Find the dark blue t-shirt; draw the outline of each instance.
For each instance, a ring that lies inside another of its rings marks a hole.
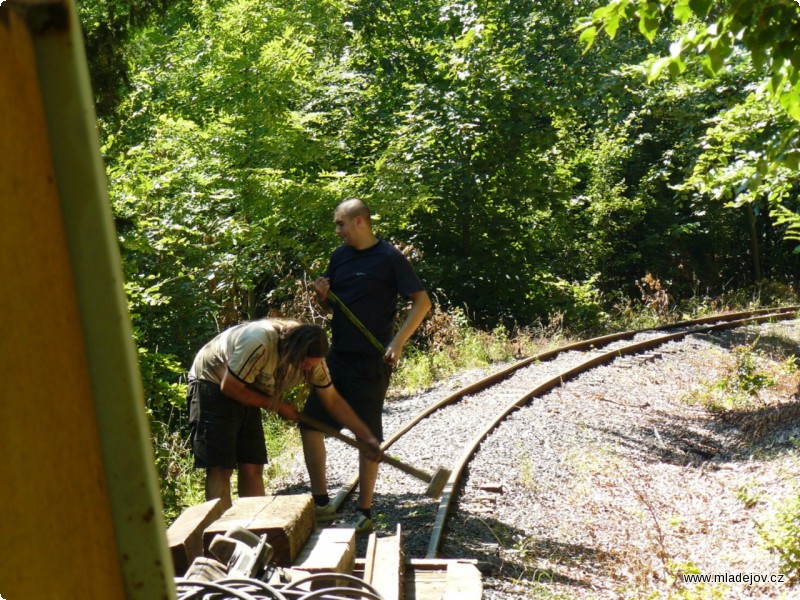
[[[331,280],[331,289],[377,339],[385,346],[393,339],[393,324],[397,309],[398,296],[407,297],[416,292],[423,291],[424,287],[406,257],[396,247],[380,239],[376,244],[366,250],[358,250],[346,245],[339,246],[333,253],[325,275]],[[331,324],[333,348],[338,351],[378,354],[378,351],[341,310],[335,307]]]

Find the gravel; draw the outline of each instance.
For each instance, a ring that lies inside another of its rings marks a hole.
[[[796,480],[800,465],[795,441],[800,439],[797,375],[782,375],[780,384],[758,392],[761,411],[728,412],[726,419],[689,400],[713,394],[713,383],[735,374],[736,355],[754,360],[747,377],[778,372],[778,364],[799,351],[800,325],[794,320],[708,335],[691,335],[679,342],[671,342],[642,357],[622,358],[573,379],[516,411],[487,437],[469,468],[456,509],[451,514],[439,556],[475,558],[484,574],[484,598],[629,598],[678,596],[684,589],[704,594],[695,597],[754,598],[792,597],[796,590],[787,583],[741,583],[744,574],[780,575],[780,558],[762,543],[778,509],[797,493]],[[389,453],[428,471],[452,464],[493,414],[557,372],[587,359],[586,353],[567,352],[548,362],[529,365],[489,390],[471,396],[426,420],[392,446]],[[392,535],[401,523],[407,557],[424,557],[438,503],[424,496],[426,484],[384,464],[380,472],[373,509],[378,535]],[[387,437],[425,407],[502,367],[466,371],[417,395],[387,398],[384,423]],[[333,494],[356,473],[356,451],[336,440],[327,440],[330,490]],[[273,485],[280,493],[308,492],[307,475],[300,455],[287,462],[287,474]],[[682,572],[728,577],[727,583],[683,584]],[[350,498],[340,512],[343,524],[350,518],[356,501]],[[733,352],[758,340],[758,352]],[[364,556],[366,540],[360,539],[359,555]]]

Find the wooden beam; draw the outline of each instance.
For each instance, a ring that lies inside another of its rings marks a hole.
[[[480,600],[482,596],[482,581],[481,574],[477,567],[477,561],[469,559],[411,559],[407,561],[405,578],[407,598],[417,600]]]
[[[396,535],[379,538],[374,533],[370,535],[364,565],[364,581],[373,587],[386,600],[401,600],[404,596],[405,558],[400,525],[398,523]]]
[[[204,548],[208,551],[211,541],[215,535],[225,533],[233,527],[242,527],[257,535],[267,534],[267,541],[274,549],[274,562],[280,566],[287,567],[291,566],[310,537],[315,527],[315,519],[313,499],[309,494],[298,495],[273,496],[238,498],[221,517],[206,528],[203,538]]]
[[[204,555],[204,533],[208,526],[219,518],[228,507],[220,498],[187,508],[167,530],[167,539],[173,561],[176,576],[184,576],[186,572],[195,559]]]
[[[351,575],[355,564],[356,547],[355,530],[348,528],[329,527],[316,529],[294,562],[293,569],[313,574],[322,573],[339,573]],[[346,584],[342,580],[342,586]]]

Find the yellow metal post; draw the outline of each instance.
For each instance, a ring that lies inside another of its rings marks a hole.
[[[7,598],[95,598],[164,599],[176,597],[135,349],[123,291],[121,267],[99,149],[93,105],[79,24],[73,0],[8,0],[0,6],[0,304],[0,543],[0,596]]]

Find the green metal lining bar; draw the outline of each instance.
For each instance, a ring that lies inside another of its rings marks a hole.
[[[349,308],[332,290],[328,290],[327,296],[359,330],[376,349],[383,353],[387,350],[383,346],[377,339],[355,315]],[[314,276],[310,269],[302,259],[297,260],[306,274],[311,280]]]
[[[101,155],[94,106],[82,37],[74,0],[15,0],[23,10],[34,41],[37,66],[73,272],[80,310],[80,316],[111,501],[116,538],[127,598],[146,600],[176,598],[171,559],[166,540],[166,532],[137,357],[124,290],[120,255],[107,190],[107,180]]]

